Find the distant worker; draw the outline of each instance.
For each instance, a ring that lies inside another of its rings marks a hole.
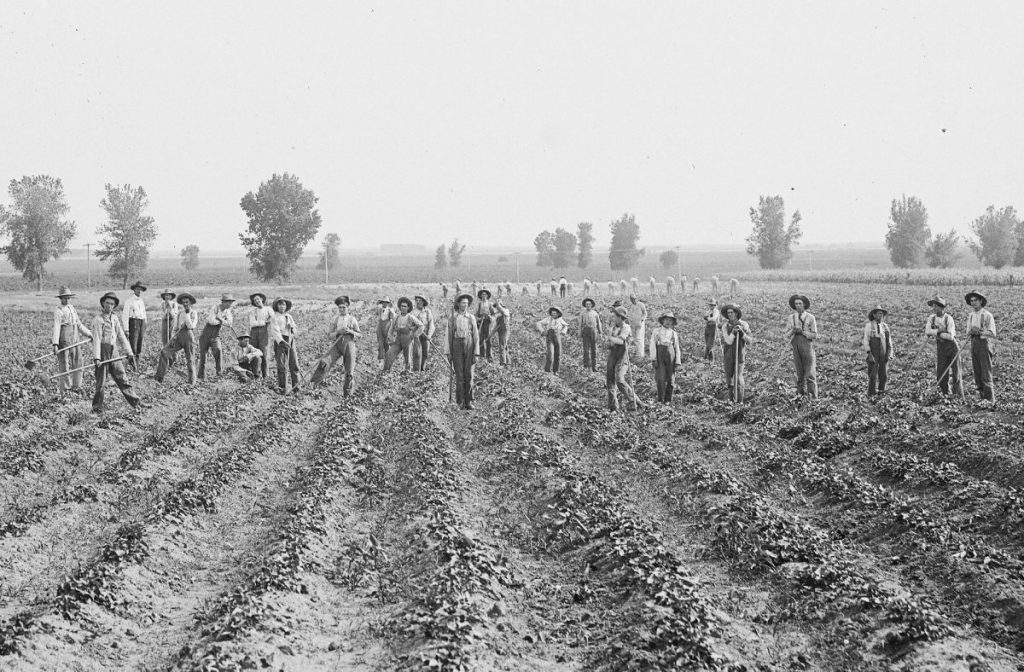
[[[719,279],[717,275],[713,275],[710,279],[712,291],[712,294],[717,297],[719,293]]]
[[[718,329],[721,318],[721,314],[717,306],[717,301],[711,298],[707,303],[707,311],[704,315],[704,339],[705,345],[704,356],[704,360],[709,363],[714,362],[714,348]]]
[[[478,282],[474,279],[471,284],[471,291],[475,294],[478,290]]]
[[[454,289],[456,293],[457,294],[459,294],[462,290],[462,286],[460,278],[456,278],[454,285]]]
[[[512,294],[512,285],[510,281],[506,280],[505,285],[505,287],[507,295],[511,298]]]
[[[738,296],[739,292],[739,281],[735,278],[731,278],[729,282],[730,282],[730,298]]]
[[[570,297],[573,295],[574,291],[574,284],[572,281],[568,281],[566,287],[567,291],[567,295]]]
[[[549,284],[550,291],[550,295],[553,299],[558,296],[558,292],[559,286],[558,280],[554,277],[552,277]]]
[[[723,365],[725,376],[725,381],[728,388],[730,401],[741,403],[745,400],[745,384],[743,374],[746,348],[753,342],[751,332],[748,322],[741,320],[742,312],[739,306],[732,304],[726,304],[721,310],[723,318],[721,330],[723,349]]]
[[[498,348],[498,358],[499,364],[506,366],[510,364],[509,339],[509,334],[511,318],[510,310],[504,306],[500,300],[496,300],[492,306],[494,315],[493,322],[494,326],[493,331],[497,334]]]
[[[795,312],[791,314],[787,322],[788,329],[786,336],[791,342],[793,352],[796,377],[796,388],[799,395],[809,394],[815,400],[818,396],[818,389],[816,377],[816,361],[813,343],[818,337],[818,332],[815,317],[807,310],[811,303],[805,295],[795,294],[789,298],[789,305]]]
[[[646,339],[645,341],[646,329],[646,323],[648,316],[648,309],[646,303],[638,299],[637,295],[629,295],[630,305],[627,309],[629,316],[631,331],[636,347],[636,356],[641,359],[645,358]]]
[[[343,393],[345,397],[351,396],[354,386],[354,372],[358,354],[356,340],[362,336],[357,319],[349,314],[350,300],[348,296],[340,296],[335,299],[338,314],[331,321],[328,328],[328,338],[332,343],[330,349],[320,358],[309,381],[310,386],[320,384],[338,360],[342,359],[344,368]]]
[[[474,298],[467,294],[461,294],[456,297],[455,308],[448,323],[445,352],[452,370],[455,399],[457,404],[463,409],[472,410],[473,390],[473,370],[476,358],[479,353],[479,339],[475,321],[468,309]]]
[[[868,312],[868,320],[864,328],[862,343],[862,349],[866,355],[868,379],[868,396],[873,398],[877,394],[884,394],[887,381],[887,373],[888,363],[894,356],[893,343],[889,327],[884,321],[888,311],[878,306]]]
[[[968,331],[971,341],[971,356],[975,385],[982,399],[994,403],[994,396],[993,363],[996,334],[996,326],[993,315],[985,309],[987,298],[978,291],[972,291],[965,295],[965,300],[972,310],[968,318]]]
[[[583,296],[586,297],[590,296],[591,287],[592,283],[588,277],[585,277],[583,281]]]
[[[121,314],[122,325],[127,334],[128,340],[131,345],[132,352],[135,356],[131,362],[130,369],[137,370],[142,365],[141,356],[143,349],[143,340],[145,331],[147,314],[145,303],[140,294],[148,289],[140,281],[136,281],[131,287],[133,294],[126,301]]]
[[[559,369],[562,338],[568,331],[568,325],[562,317],[562,310],[556,306],[551,306],[548,310],[548,316],[536,323],[537,330],[545,340],[546,345],[545,372],[558,373]]]
[[[613,281],[609,280],[607,283],[607,292],[609,296],[613,294],[614,292],[615,284]]]
[[[682,356],[679,338],[675,328],[678,320],[671,311],[664,311],[658,317],[659,325],[652,330],[648,353],[654,368],[658,402],[665,403],[670,403],[673,395],[674,387],[674,375],[681,363]]]
[[[649,292],[652,296],[655,294],[656,286],[656,279],[652,276],[650,276],[648,281],[649,287]]]
[[[603,326],[599,314],[595,309],[595,301],[588,297],[583,300],[582,304],[583,310],[579,317],[579,331],[583,352],[583,367],[592,371],[597,372],[597,356],[596,345],[599,338],[603,336]]]
[[[536,294],[538,297],[541,296],[542,292],[542,281],[538,280],[536,283]]]
[[[672,296],[674,291],[675,279],[671,275],[666,277],[666,291],[665,289],[666,296]]]
[[[630,278],[630,284],[632,289],[632,293],[635,295],[640,293],[639,290],[639,279],[635,276]]]
[[[959,350],[956,339],[956,328],[954,318],[946,313],[946,302],[941,296],[937,295],[926,304],[934,311],[926,323],[925,335],[936,339],[936,371],[937,381],[942,395],[950,395],[950,380],[953,384],[953,394],[962,394],[962,384],[959,360]]]
[[[449,290],[448,284],[442,282],[440,283],[442,294],[443,299],[447,299]]]
[[[491,292],[484,287],[477,292],[478,303],[474,311],[474,315],[479,333],[479,340],[478,355],[492,361],[492,353],[491,332],[493,313],[491,298]]]
[[[694,277],[692,283],[692,289],[695,294],[698,290],[699,292],[700,282],[700,278],[698,277]]]
[[[559,285],[559,292],[560,298],[564,300],[566,296],[567,286],[567,279],[563,274],[559,279],[558,283]]]
[[[678,281],[681,294],[685,296],[686,292],[687,284],[687,275],[682,275]]]
[[[608,348],[608,354],[606,366],[606,385],[609,409],[615,411],[619,410],[619,393],[624,394],[633,411],[638,410],[639,403],[630,381],[631,366],[628,351],[631,335],[628,313],[624,307],[619,306],[612,309],[612,326],[608,335],[605,340],[605,344]]]

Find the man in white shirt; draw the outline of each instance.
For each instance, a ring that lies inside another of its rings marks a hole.
[[[121,322],[113,312],[120,301],[114,293],[108,292],[99,300],[103,311],[93,319],[91,331],[93,335],[92,352],[95,369],[95,390],[92,403],[92,411],[100,415],[104,409],[104,387],[107,375],[110,375],[126,400],[134,408],[150,408],[150,404],[141,401],[128,379],[122,361],[111,361],[123,356],[130,362],[135,358]]]
[[[956,327],[954,318],[946,313],[947,303],[941,296],[937,295],[926,304],[934,311],[926,323],[925,335],[936,339],[936,374],[939,387],[943,395],[950,395],[950,380],[953,384],[953,394],[962,394],[962,383],[959,362],[959,348],[956,341]]]
[[[630,366],[628,350],[631,334],[628,312],[623,306],[612,307],[612,327],[604,342],[609,350],[606,366],[606,387],[608,394],[609,409],[615,411],[619,409],[618,394],[623,393],[631,406],[631,410],[638,410],[639,403],[629,379]]]
[[[475,319],[469,312],[469,307],[473,300],[470,294],[459,294],[455,300],[455,309],[449,319],[445,352],[452,370],[455,400],[460,407],[467,410],[473,410],[473,370],[476,358],[479,354],[479,336]]]
[[[205,378],[205,365],[207,350],[212,351],[217,376],[221,374],[221,342],[219,338],[221,327],[226,325],[230,327],[233,323],[232,307],[236,300],[230,293],[223,293],[219,305],[211,306],[206,314],[199,340],[198,378],[201,380]]]
[[[338,315],[332,319],[328,329],[328,337],[332,342],[331,348],[318,362],[314,371],[310,378],[310,386],[321,383],[324,378],[339,359],[343,359],[343,364],[345,373],[343,385],[343,394],[347,397],[351,395],[354,387],[354,369],[357,358],[357,348],[355,339],[362,337],[357,319],[349,314],[350,300],[348,296],[340,296],[335,299]]]
[[[278,392],[283,395],[287,392],[287,381],[290,376],[292,394],[299,391],[299,368],[295,337],[297,333],[297,325],[289,312],[293,304],[289,299],[280,297],[275,299],[272,305],[273,311],[270,326],[270,335],[274,346],[276,370],[278,385]]]
[[[425,365],[430,353],[430,346],[436,327],[434,315],[429,307],[429,300],[424,296],[417,294],[414,298],[415,306],[411,314],[424,324],[421,334],[413,341],[412,356],[412,371],[425,371]]]
[[[553,306],[548,309],[548,316],[536,323],[537,330],[545,339],[546,345],[545,372],[558,373],[559,369],[562,336],[568,332],[568,326],[562,317],[562,312],[560,308]]]
[[[996,327],[993,315],[985,309],[987,298],[978,291],[972,291],[965,295],[965,300],[972,309],[968,319],[968,330],[971,340],[971,350],[972,366],[976,387],[982,399],[994,403],[994,384],[992,368],[994,362],[996,331]]]
[[[786,336],[791,342],[797,379],[796,384],[798,395],[810,394],[812,398],[817,399],[818,395],[818,390],[816,378],[816,362],[813,342],[817,339],[818,334],[815,317],[807,311],[811,303],[805,295],[795,294],[789,298],[789,305],[795,312],[790,315],[787,321],[787,331]]]
[[[122,325],[126,332],[134,357],[132,368],[141,365],[141,357],[143,345],[143,340],[146,324],[146,305],[140,294],[148,289],[140,281],[136,281],[130,288],[134,294],[127,299],[121,315]]]
[[[888,363],[894,356],[893,344],[889,327],[883,319],[889,312],[879,305],[868,313],[868,321],[865,325],[861,348],[865,352],[868,366],[868,397],[873,397],[877,394],[884,394],[887,381],[887,371]]]
[[[583,300],[582,304],[583,310],[579,317],[579,330],[583,353],[583,367],[592,371],[597,372],[596,353],[596,345],[599,336],[603,336],[603,326],[598,313],[595,309],[595,301],[588,297]]]
[[[729,389],[730,400],[739,403],[743,403],[745,396],[744,368],[746,348],[752,343],[752,334],[748,323],[742,319],[742,310],[738,305],[728,304],[722,307],[721,312],[723,318],[721,326],[723,349],[723,361],[726,384]]]
[[[83,376],[80,346],[70,347],[86,339],[92,339],[92,334],[81,321],[70,299],[75,296],[66,286],[62,286],[57,296],[62,304],[54,310],[54,321],[52,333],[52,343],[54,352],[58,352],[57,357],[58,373],[63,374],[57,378],[59,391],[63,394],[69,390],[77,393],[81,392]]]
[[[232,369],[238,378],[240,382],[246,383],[258,377],[259,371],[259,361],[262,357],[261,351],[250,344],[250,338],[249,334],[242,334],[237,337],[238,346],[235,354],[236,364]]]
[[[646,341],[646,321],[648,317],[648,310],[647,305],[634,294],[629,296],[630,305],[627,309],[629,316],[630,325],[636,348],[636,354],[638,358],[644,359],[645,355]]]
[[[187,370],[187,383],[194,384],[196,377],[195,349],[196,343],[196,330],[198,326],[198,312],[194,310],[195,298],[189,293],[183,292],[175,298],[182,309],[176,316],[172,340],[162,349],[155,379],[158,383],[162,383],[167,371],[177,352],[182,350]]]
[[[260,362],[260,378],[266,379],[268,372],[268,362],[271,343],[269,329],[272,316],[272,310],[266,305],[266,295],[261,292],[255,292],[249,296],[252,307],[250,314],[250,340],[252,345],[261,351],[262,355]]]

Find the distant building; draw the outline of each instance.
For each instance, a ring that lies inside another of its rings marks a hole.
[[[380,244],[380,250],[381,254],[388,255],[420,255],[428,253],[426,246],[416,244]]]

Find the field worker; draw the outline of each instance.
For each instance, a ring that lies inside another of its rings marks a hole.
[[[121,315],[122,325],[127,334],[134,356],[131,365],[133,369],[139,365],[142,352],[144,335],[146,323],[146,305],[140,294],[148,289],[140,281],[136,281],[130,288],[134,294],[127,299]]]
[[[694,277],[692,283],[692,289],[695,294],[699,289],[700,283],[700,278],[698,277]]]
[[[435,332],[436,326],[434,315],[429,307],[429,301],[422,295],[416,295],[414,298],[415,306],[411,314],[424,325],[421,333],[413,343],[412,356],[413,362],[412,367],[414,371],[425,371],[425,365],[430,353],[430,344]]]
[[[424,332],[424,323],[412,315],[413,303],[406,297],[400,297],[397,302],[398,313],[392,322],[387,337],[389,345],[382,373],[387,374],[391,369],[395,360],[401,354],[403,358],[405,370],[409,370],[411,365],[413,344]]]
[[[559,279],[559,290],[560,298],[564,300],[566,296],[567,286],[567,279],[563,274]]]
[[[161,347],[171,340],[173,334],[173,329],[176,316],[180,308],[175,300],[176,294],[168,289],[166,289],[160,294],[161,304]]]
[[[269,364],[270,341],[269,328],[272,316],[272,311],[266,304],[266,295],[260,292],[255,292],[249,296],[252,307],[250,314],[250,341],[252,345],[260,350],[262,354],[260,362],[260,377],[264,379],[267,377]]]
[[[63,374],[58,379],[58,389],[62,394],[70,390],[76,393],[81,393],[83,376],[81,351],[79,347],[68,347],[87,339],[92,339],[93,334],[81,321],[77,312],[70,299],[76,295],[63,285],[56,296],[60,301],[60,306],[55,308],[52,335],[53,352],[58,352],[57,357],[58,373]]]
[[[174,333],[171,340],[161,351],[157,371],[155,377],[156,381],[162,383],[167,371],[179,350],[182,351],[187,369],[187,379],[190,384],[194,383],[196,379],[195,349],[196,345],[196,331],[198,324],[198,312],[193,309],[196,300],[190,293],[184,292],[177,296],[176,300],[182,308],[177,315],[174,327]]]
[[[460,293],[462,289],[461,280],[457,277],[454,284],[454,288],[457,295],[458,294]]]
[[[510,321],[511,315],[510,310],[502,304],[501,300],[496,300],[493,305],[494,315],[494,331],[497,335],[498,345],[498,356],[499,364],[504,365],[510,365],[509,338]]]
[[[636,353],[638,358],[643,359],[645,356],[646,338],[646,322],[648,318],[648,309],[646,303],[637,299],[637,295],[630,295],[629,299],[630,305],[627,309],[629,315],[631,331],[636,345]]]
[[[92,350],[95,372],[95,391],[92,403],[92,412],[100,415],[103,411],[104,389],[107,374],[112,377],[127,402],[134,408],[150,408],[151,404],[141,401],[128,380],[122,361],[108,362],[124,355],[129,361],[135,358],[121,321],[113,313],[120,301],[114,293],[108,292],[101,297],[102,313],[93,319],[91,331],[93,335]]]
[[[967,328],[971,339],[971,351],[972,365],[976,387],[983,399],[994,403],[994,384],[992,370],[995,352],[996,327],[993,315],[985,309],[987,298],[979,292],[973,291],[965,295],[965,301],[973,308],[968,318]]]
[[[674,291],[675,279],[671,276],[666,276],[666,296],[672,296]]]
[[[348,296],[340,296],[335,299],[338,315],[331,320],[328,329],[328,337],[332,344],[330,349],[318,362],[309,382],[310,386],[321,383],[323,379],[330,371],[339,359],[343,359],[344,373],[343,392],[346,397],[351,395],[354,385],[354,370],[357,359],[357,347],[354,340],[361,337],[358,320],[348,312],[350,307],[350,300]]]
[[[556,278],[552,277],[549,284],[550,294],[551,297],[557,297],[558,293],[558,282]]]
[[[738,296],[739,290],[739,281],[735,278],[731,278],[729,282],[730,284],[730,298]]]
[[[289,312],[293,304],[288,298],[280,297],[275,299],[272,305],[273,313],[270,324],[270,335],[274,347],[278,392],[283,395],[287,392],[286,382],[287,374],[290,374],[292,393],[297,393],[299,389],[299,371],[298,356],[295,338],[298,330],[297,325]]]
[[[588,297],[590,294],[592,284],[589,278],[585,277],[583,281],[583,293],[584,297]]]
[[[723,361],[726,384],[729,390],[730,401],[742,403],[745,397],[745,384],[743,373],[746,349],[752,342],[752,338],[749,324],[741,319],[742,313],[740,307],[733,304],[727,304],[721,311],[724,319],[721,326],[723,349]]]
[[[479,356],[485,357],[489,360],[493,359],[490,339],[493,313],[491,300],[491,293],[485,287],[477,292],[478,303],[474,311],[474,315],[479,333]]]
[[[639,279],[635,276],[630,278],[630,284],[632,291],[633,295],[639,294]]]
[[[528,296],[528,289],[527,285],[524,284],[521,289],[521,296],[526,297]]]
[[[649,346],[649,357],[654,367],[658,401],[664,403],[671,402],[674,389],[674,374],[681,363],[681,347],[676,329],[677,319],[671,311],[664,311],[658,317],[659,325],[652,330]]]
[[[221,327],[226,325],[230,327],[233,323],[232,307],[236,300],[230,293],[223,293],[219,304],[210,307],[205,317],[199,338],[198,376],[201,380],[205,378],[205,369],[206,355],[208,350],[212,352],[216,373],[220,375],[222,362],[221,343],[219,337]]]
[[[246,383],[254,379],[259,376],[259,362],[262,358],[262,354],[260,350],[251,345],[249,334],[242,334],[237,337],[238,343],[235,354],[236,365],[231,368],[241,382]]]
[[[620,295],[628,295],[628,284],[626,279],[620,279],[619,284],[619,290]]]
[[[471,290],[473,294],[476,294],[478,290],[478,284],[476,280],[473,280],[471,284]]]
[[[634,411],[638,409],[639,402],[629,380],[629,374],[631,370],[628,353],[631,331],[628,321],[628,314],[625,308],[621,306],[612,308],[612,326],[605,341],[609,351],[606,364],[606,387],[608,394],[609,409],[614,411],[619,409],[618,396],[620,392],[624,395]]]
[[[655,277],[651,276],[648,281],[649,287],[649,291],[651,295],[654,295],[656,288],[656,282]]]
[[[473,300],[472,295],[462,294],[455,299],[455,310],[449,319],[445,351],[452,370],[455,398],[458,405],[462,408],[472,411],[473,389],[473,369],[476,357],[479,353],[479,336],[474,318],[469,312],[469,307]]]
[[[937,295],[926,304],[932,308],[933,313],[926,323],[925,334],[929,337],[935,337],[937,357],[936,362],[936,372],[937,380],[941,393],[947,396],[950,392],[950,381],[953,381],[953,394],[960,394],[962,389],[955,322],[952,316],[946,314],[947,303],[941,296]]]
[[[713,295],[717,297],[719,292],[719,279],[717,275],[714,275],[710,278],[712,290]]]
[[[790,339],[793,352],[796,377],[796,383],[797,393],[801,395],[810,394],[815,400],[818,396],[816,374],[816,359],[812,341],[817,340],[818,334],[815,317],[807,310],[811,303],[805,295],[795,294],[789,298],[789,305],[795,312],[788,318],[786,338]]]
[[[447,299],[449,290],[448,285],[445,283],[441,282],[439,284],[441,288],[442,294],[443,299]]]
[[[568,281],[566,286],[567,290],[567,295],[571,297],[573,294],[574,289],[574,285],[572,281]]]
[[[392,307],[392,303],[390,297],[385,295],[377,302],[376,321],[376,335],[378,347],[378,354],[377,359],[384,362],[388,349],[388,334],[391,328],[392,323],[396,316],[396,312]]]
[[[542,283],[539,279],[536,283],[536,292],[538,297],[541,296],[542,290]]]
[[[707,311],[704,315],[704,339],[705,343],[704,360],[710,363],[714,361],[714,349],[716,336],[721,318],[721,314],[717,306],[717,301],[711,298],[707,303]]]
[[[687,275],[682,275],[679,279],[680,293],[685,296],[686,292],[687,282]]]
[[[500,282],[496,284],[497,294],[497,298],[501,298],[503,294],[503,286]]]
[[[583,368],[597,372],[597,358],[596,345],[599,337],[604,335],[603,326],[598,313],[595,309],[595,301],[590,298],[585,298],[582,303],[583,310],[580,315],[578,325],[583,351]]]
[[[545,372],[558,373],[559,369],[562,336],[568,333],[568,325],[562,317],[562,311],[558,306],[553,306],[548,309],[548,317],[536,322],[536,328],[546,342]]]
[[[884,393],[887,380],[887,371],[888,363],[895,355],[889,326],[884,321],[888,311],[878,305],[868,313],[868,321],[865,325],[862,342],[862,349],[866,353],[868,377],[868,397]]]
[[[609,280],[607,283],[607,293],[610,297],[614,292],[615,284],[613,281]]]
[[[506,280],[505,285],[506,293],[510,299],[512,296],[512,291],[513,293],[512,285],[510,281]]]

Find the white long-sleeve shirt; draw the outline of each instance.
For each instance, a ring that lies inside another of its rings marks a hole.
[[[720,329],[722,336],[722,340],[725,345],[732,345],[736,338],[735,331],[738,329],[743,335],[743,348],[751,344],[753,340],[749,325],[746,321],[739,319],[735,325],[727,321],[722,322]]]
[[[222,310],[219,302],[207,310],[204,324],[213,326],[222,325],[233,325],[233,315],[231,305]]]
[[[56,307],[54,313],[54,323],[52,337],[52,341],[53,345],[58,345],[61,329],[64,325],[69,325],[76,328],[76,333],[80,333],[87,338],[91,338],[92,334],[81,321],[76,310],[73,305],[70,304]]]
[[[184,309],[179,311],[175,318],[172,337],[177,334],[180,330],[184,329],[189,331],[193,331],[198,327],[199,315],[196,310],[191,310],[187,313]]]
[[[91,325],[94,336],[92,344],[93,358],[98,361],[101,356],[101,344],[108,344],[113,346],[112,358],[117,358],[121,353],[132,354],[132,350],[128,340],[122,323],[114,313],[108,315],[101,313],[94,318]]]
[[[968,323],[967,327],[969,332],[972,328],[977,328],[981,331],[980,338],[984,340],[996,339],[996,327],[993,315],[983,308],[969,314]]]
[[[562,317],[555,318],[549,315],[536,323],[539,333],[544,334],[550,329],[554,329],[559,334],[568,334],[568,325]]]
[[[863,335],[862,344],[862,348],[865,352],[870,353],[870,338],[880,338],[882,343],[883,351],[890,347],[894,350],[888,324],[881,322],[881,323],[870,320],[865,324]]]
[[[362,337],[357,318],[350,314],[343,315],[336,315],[329,324],[328,333],[329,338],[335,340],[341,336],[342,332],[345,328],[355,338]]]
[[[931,315],[926,323],[925,332],[926,336],[934,336],[938,339],[953,341],[956,339],[956,327],[954,319],[951,315],[945,314],[939,316]]]
[[[297,325],[289,313],[280,313],[274,312],[271,317],[269,333],[273,343],[279,343],[283,342],[285,336],[292,338],[297,332]]]
[[[271,319],[273,315],[273,311],[267,306],[262,306],[258,308],[253,306],[250,315],[250,328],[269,326]]]
[[[652,329],[648,350],[650,361],[657,361],[657,346],[663,346],[668,347],[672,355],[672,360],[673,364],[677,365],[681,363],[681,348],[678,333],[673,329],[664,327],[660,325]]]
[[[792,313],[787,320],[787,331],[786,338],[790,339],[795,336],[795,329],[802,329],[804,336],[809,340],[815,340],[818,336],[818,334],[815,317],[810,313],[805,310],[802,314]]]
[[[122,326],[127,329],[129,323],[129,319],[133,318],[143,320],[147,320],[146,308],[145,303],[141,296],[135,296],[133,293],[125,302],[122,309],[121,316]]]

